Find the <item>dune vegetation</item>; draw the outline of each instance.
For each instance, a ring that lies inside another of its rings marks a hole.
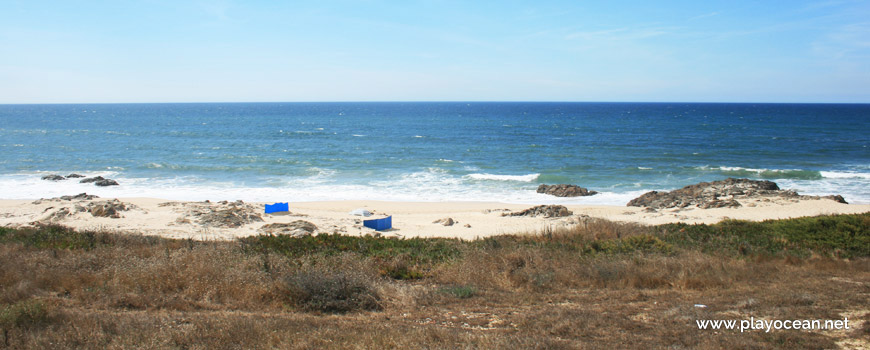
[[[256,236],[230,241],[193,241],[106,232],[78,231],[59,226],[0,229],[0,348],[25,349],[60,348],[222,349],[273,348],[304,349],[416,348],[473,349],[512,348],[532,349],[619,348],[859,348],[868,346],[870,331],[870,213],[756,222],[726,221],[712,225],[677,224],[646,226],[589,219],[573,228],[470,240],[435,238],[402,239],[366,236],[320,235],[298,238],[286,236]],[[850,319],[851,330],[797,330],[751,331],[698,329],[696,320],[749,319]]]

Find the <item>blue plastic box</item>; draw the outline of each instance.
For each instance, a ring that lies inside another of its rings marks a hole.
[[[363,221],[363,225],[378,231],[386,230],[392,228],[392,222],[391,220],[392,216],[388,216],[388,217],[380,219],[366,220]]]
[[[286,203],[276,203],[271,205],[266,203],[265,208],[265,213],[282,212],[290,211],[289,210],[289,203],[284,202]]]

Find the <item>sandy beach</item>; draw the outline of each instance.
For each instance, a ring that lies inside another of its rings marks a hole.
[[[289,223],[300,220],[312,223],[317,227],[313,233],[338,233],[352,235],[364,235],[368,234],[401,237],[450,237],[468,239],[502,234],[531,233],[550,228],[568,227],[592,218],[652,225],[667,223],[714,223],[727,219],[751,220],[755,221],[832,214],[862,213],[870,211],[870,205],[842,204],[829,199],[770,198],[744,199],[740,208],[719,208],[703,209],[695,207],[652,210],[640,207],[606,206],[565,206],[572,213],[561,217],[525,216],[506,216],[502,215],[527,209],[532,205],[485,202],[402,202],[366,201],[290,202],[290,212],[264,214],[264,203],[253,203],[226,201],[195,202],[171,201],[153,198],[119,198],[65,199],[56,198],[35,200],[0,200],[0,226],[18,227],[54,223],[79,229],[98,230],[201,240],[226,240],[264,233],[263,226],[278,223]],[[362,225],[362,220],[383,217],[393,215],[393,229],[377,232]],[[356,209],[364,209],[373,213],[371,217],[354,216],[349,213]],[[454,224],[448,226],[436,221],[451,218]],[[93,208],[113,208],[108,213]]]

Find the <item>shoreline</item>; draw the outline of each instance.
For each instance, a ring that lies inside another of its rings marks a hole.
[[[534,205],[491,202],[416,202],[352,200],[332,201],[289,202],[290,213],[264,214],[264,202],[194,202],[135,197],[129,198],[58,199],[22,200],[0,199],[0,226],[20,227],[51,223],[87,230],[106,230],[125,233],[200,240],[227,240],[264,233],[263,226],[278,223],[289,223],[299,220],[310,222],[316,226],[314,233],[337,233],[351,235],[381,235],[389,237],[438,237],[472,239],[504,234],[536,233],[546,229],[565,228],[582,223],[590,218],[653,225],[669,223],[699,223],[710,224],[729,219],[757,221],[811,216],[870,212],[870,204],[843,204],[827,199],[770,198],[740,199],[741,207],[700,209],[695,207],[652,210],[640,207],[597,205],[564,205],[573,214],[562,217],[501,216],[503,213],[523,211]],[[383,217],[393,215],[393,228],[379,233],[362,225],[362,220]],[[354,209],[367,209],[376,215],[367,218],[349,214]],[[106,217],[94,216],[94,208],[111,209]],[[446,226],[435,221],[451,218],[454,225]]]

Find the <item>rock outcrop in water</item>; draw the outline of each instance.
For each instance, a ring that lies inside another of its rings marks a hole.
[[[62,176],[56,174],[52,174],[50,175],[46,175],[40,178],[43,180],[52,181],[59,181],[66,180],[66,178]]]
[[[738,199],[751,199],[769,197],[774,197],[798,199],[819,199],[824,198],[846,203],[842,196],[802,196],[792,190],[781,190],[777,184],[772,181],[728,178],[720,181],[704,182],[684,187],[680,189],[668,192],[650,191],[630,201],[626,206],[644,207],[656,209],[675,208],[684,208],[692,206],[704,209],[713,208],[727,208],[740,207],[741,205]]]
[[[561,205],[540,205],[518,212],[513,212],[502,214],[502,216],[529,216],[534,217],[539,216],[543,216],[547,218],[558,217],[563,217],[572,215],[573,213],[565,207]]]
[[[92,183],[106,179],[101,176],[94,176],[96,177],[85,178],[79,181],[79,183]]]
[[[551,195],[559,197],[568,197],[589,196],[597,194],[598,192],[589,190],[585,188],[579,186],[568,184],[561,184],[551,185],[541,184],[537,189],[537,193],[542,193]]]
[[[93,183],[97,186],[103,187],[108,186],[114,186],[119,185],[118,182],[112,179],[108,179],[104,178],[101,176],[95,176],[97,177],[85,178],[79,181],[81,183]]]
[[[93,183],[97,186],[103,187],[110,186],[115,186],[120,185],[115,180],[109,179],[102,179],[104,180],[99,180]]]

